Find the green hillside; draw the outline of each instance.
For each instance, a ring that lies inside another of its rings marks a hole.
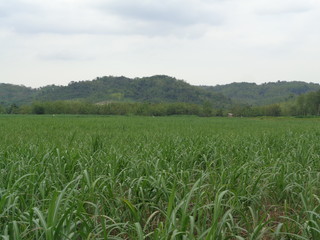
[[[220,93],[238,103],[242,103],[251,105],[255,106],[260,105],[264,105],[276,103],[283,102],[290,100],[301,94],[319,90],[320,89],[320,85],[313,83],[309,83],[298,81],[289,82],[285,81],[280,81],[276,82],[265,83],[260,85],[253,83],[248,83],[244,82],[240,83],[233,83],[225,85],[209,86],[204,86],[201,88],[211,91],[215,93]]]
[[[33,98],[37,91],[34,89],[23,86],[17,85],[0,83],[0,104],[2,105],[17,104],[24,104],[31,103]]]
[[[119,77],[110,76],[100,77],[90,81],[71,82],[66,86],[49,85],[38,89],[34,89],[23,86],[8,84],[0,84],[0,105],[7,106],[13,104],[19,105],[28,104],[36,101],[78,100],[93,103],[116,102],[136,102],[165,103],[182,102],[196,104],[209,104],[215,108],[228,108],[233,105],[243,104],[246,105],[259,106],[288,101],[295,99],[299,95],[320,90],[320,85],[314,83],[278,81],[259,85],[252,83],[234,83],[225,85],[209,86],[194,86],[189,84],[182,80],[178,80],[172,77],[160,75],[155,76],[131,79],[123,76]]]
[[[226,98],[222,94],[209,91],[196,86],[193,86],[183,81],[168,76],[160,75],[156,75],[156,76],[132,79],[124,77],[115,77],[111,76],[105,77],[99,77],[91,81],[86,81],[72,82],[67,86],[58,86],[52,85],[31,91],[28,100],[31,99],[42,101],[71,100],[82,100],[95,103],[115,101],[118,102],[149,102],[153,103],[166,102],[184,102],[189,103],[202,104],[205,102],[210,102],[213,107],[218,107],[220,108],[228,106],[232,103],[230,99]],[[7,100],[15,103],[17,97],[13,98]],[[19,103],[24,101],[19,99]]]
[[[218,93],[214,93],[189,84],[181,80],[166,76],[160,75],[156,76],[132,79],[124,77],[103,77],[90,81],[71,82],[68,86],[60,87],[52,86],[48,86],[40,90],[37,95],[37,99],[44,100],[59,100],[84,99],[91,102],[112,101],[130,101],[165,102],[178,102],[201,103],[207,100],[222,103],[230,103],[230,100]]]

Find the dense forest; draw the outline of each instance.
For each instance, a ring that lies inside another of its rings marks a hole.
[[[124,77],[100,77],[90,81],[71,82],[68,86],[51,85],[36,89],[8,84],[0,84],[0,113],[41,114],[87,114],[120,115],[145,115],[154,116],[177,115],[220,116],[230,115],[235,116],[297,116],[320,115],[320,85],[312,83],[298,82],[277,82],[258,85],[254,83],[235,83],[213,87],[207,86],[193,86],[181,80],[162,75],[132,79]]]
[[[18,105],[31,103],[34,95],[36,94],[37,90],[23,86],[16,85],[0,83],[0,104],[3,105],[17,104]]]
[[[105,77],[99,77],[91,81],[86,81],[72,82],[66,86],[49,85],[38,89],[32,89],[19,86],[15,89],[16,94],[12,94],[7,91],[9,84],[0,85],[0,96],[2,104],[10,104],[31,103],[37,101],[79,100],[92,103],[115,102],[141,102],[158,103],[165,102],[169,103],[180,102],[199,104],[208,101],[215,107],[226,107],[231,105],[232,101],[220,93],[209,91],[196,86],[193,86],[181,80],[162,75],[156,75],[156,76],[132,79],[124,77],[115,77],[111,76]],[[10,85],[11,89],[16,86]],[[19,95],[19,92],[24,93]]]
[[[189,84],[181,80],[166,76],[158,75],[157,76],[131,79],[124,77],[111,77],[113,76],[98,78],[92,81],[72,82],[67,86],[58,88],[54,86],[42,88],[39,92],[36,97],[39,100],[44,100],[48,101],[57,100],[86,100],[90,102],[102,102],[106,101],[129,102],[150,102],[154,103],[165,102],[182,102],[199,104],[205,101],[210,101],[213,105],[220,106],[225,106],[231,103],[230,99],[226,98],[222,94],[211,92]]]
[[[259,84],[253,83],[248,83],[244,82],[240,83],[233,83],[225,85],[219,85],[211,87],[207,86],[202,87],[213,92],[222,94],[227,97],[239,103],[247,104],[255,106],[271,104],[288,101],[294,98],[299,95],[314,91],[320,90],[320,85],[313,83],[309,83],[298,81],[286,82],[288,81],[280,81],[276,82],[271,82],[258,85]]]

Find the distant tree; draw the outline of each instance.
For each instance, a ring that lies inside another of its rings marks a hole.
[[[110,93],[110,98],[114,100],[120,101],[121,100],[124,98],[124,94],[122,93],[112,93],[111,95]]]
[[[1,104],[0,106],[0,114],[1,114],[5,113],[5,109]]]
[[[281,109],[279,105],[277,104],[273,104],[266,107],[265,115],[268,116],[280,116],[281,114]]]
[[[11,104],[6,110],[7,113],[10,114],[17,114],[19,110],[19,107],[15,104]]]
[[[240,83],[233,83],[225,85],[220,85],[212,87],[203,87],[212,92],[218,93],[222,93],[223,95],[232,99],[238,103],[249,104],[253,106],[264,106],[277,103],[286,101],[291,100],[301,94],[319,90],[320,86],[319,84],[300,82],[290,82],[280,81],[276,82],[265,83],[258,85],[254,83],[248,83],[244,82]]]
[[[300,95],[297,99],[297,114],[300,115],[307,115],[306,97],[305,95]]]
[[[149,110],[150,114],[153,116],[165,116],[167,111],[166,108],[166,104],[160,103],[158,104],[153,104]]]
[[[306,100],[305,98],[307,109],[307,113],[311,115],[319,115],[320,107],[320,91],[316,91],[318,92],[312,92],[306,95]]]
[[[217,110],[215,115],[218,116],[222,117],[223,115],[223,110],[221,109],[219,109]]]
[[[212,105],[209,101],[205,101],[202,106],[202,116],[207,116],[205,117],[212,116],[213,114],[213,110]]]
[[[45,112],[45,107],[40,103],[34,103],[32,106],[32,113],[35,114],[44,114]]]
[[[19,109],[18,113],[21,114],[32,114],[32,106],[28,105],[23,105],[19,107]]]
[[[233,116],[242,117],[251,116],[250,112],[251,110],[252,109],[248,106],[246,105],[242,105],[238,104],[236,106],[235,104],[231,110],[231,114],[232,112]]]

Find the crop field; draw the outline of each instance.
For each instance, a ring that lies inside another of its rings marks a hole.
[[[189,117],[119,117],[97,116],[26,116],[0,115],[0,239],[45,239],[49,240],[72,239],[176,239],[180,240],[199,239],[211,240],[228,239],[320,239],[320,119],[276,118],[211,118]]]

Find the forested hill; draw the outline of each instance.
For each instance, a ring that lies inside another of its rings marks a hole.
[[[207,101],[212,103],[216,107],[224,107],[231,104],[231,100],[223,96],[222,94],[209,91],[189,84],[181,80],[162,75],[158,75],[156,76],[132,79],[124,77],[103,77],[90,81],[71,82],[68,86],[63,86],[59,87],[55,86],[48,86],[40,89],[37,94],[36,99],[48,101],[63,100],[69,100],[73,99],[78,100],[85,100],[96,103],[109,101],[144,102],[183,102],[201,104]]]
[[[209,86],[202,86],[202,88],[211,91],[215,93],[220,93],[238,103],[242,103],[251,105],[255,106],[260,105],[264,105],[276,103],[283,102],[290,100],[301,94],[319,90],[320,86],[319,84],[302,82],[303,81],[295,81],[291,82],[283,81],[279,81],[277,82],[271,82],[258,85],[254,83],[248,83],[244,82],[238,83],[233,83],[225,85]]]
[[[52,85],[31,91],[27,98],[25,95],[22,100],[27,104],[33,101],[79,100],[83,100],[95,103],[100,103],[112,101],[121,102],[179,102],[202,104],[205,102],[210,102],[213,107],[222,108],[230,106],[231,100],[219,93],[214,92],[195,86],[193,86],[181,80],[162,75],[155,75],[157,76],[130,79],[125,77],[115,77],[111,76],[105,77],[99,77],[91,81],[86,81],[72,82],[67,86],[58,86]],[[23,102],[17,98],[18,94],[16,95],[9,95],[13,98],[6,97],[5,101],[10,103]],[[17,92],[21,86],[17,86]],[[2,94],[0,97],[2,100]]]
[[[0,105],[6,105],[15,104],[17,105],[30,104],[35,101],[79,100],[93,103],[116,102],[151,102],[155,103],[164,102],[182,102],[200,104],[208,103],[215,108],[227,108],[234,104],[265,105],[275,103],[284,102],[294,98],[298,95],[319,90],[320,85],[313,83],[280,81],[258,85],[254,83],[234,83],[225,85],[209,86],[194,86],[189,84],[184,81],[163,75],[155,75],[157,76],[130,79],[132,78],[110,76],[104,77],[99,77],[91,81],[86,81],[72,82],[66,86],[61,86],[51,85],[36,89],[10,84],[0,84]]]
[[[0,83],[0,104],[4,105],[11,104],[17,104],[17,105],[29,103],[31,102],[33,97],[36,93],[37,91],[34,89],[23,86],[17,85]]]

